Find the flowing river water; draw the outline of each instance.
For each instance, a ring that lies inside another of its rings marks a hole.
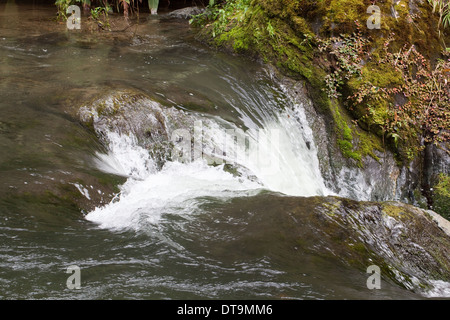
[[[302,109],[291,103],[262,66],[243,57],[233,57],[213,50],[197,42],[186,21],[167,19],[163,15],[143,19],[133,38],[107,37],[98,39],[79,32],[71,32],[51,19],[55,16],[55,7],[17,5],[12,1],[0,2],[0,298],[5,299],[260,299],[417,299],[425,297],[390,281],[383,282],[382,290],[368,290],[366,283],[368,273],[342,261],[333,247],[325,248],[334,254],[323,255],[316,237],[308,237],[321,232],[307,222],[295,223],[303,251],[293,245],[288,225],[296,218],[279,212],[288,212],[293,199],[305,197],[335,194],[326,188],[319,171],[316,151]],[[81,124],[72,111],[99,92],[132,88],[184,109],[207,114],[202,122],[208,146],[214,146],[214,139],[226,126],[234,132],[244,128],[251,143],[263,137],[265,142],[258,145],[265,161],[275,154],[283,170],[272,172],[259,162],[240,158],[238,163],[252,174],[237,176],[223,170],[222,166],[210,166],[201,160],[188,163],[169,162],[159,169],[152,156],[129,136],[106,130],[103,142]],[[50,191],[69,185],[84,201],[103,200],[82,212],[69,201],[55,200]],[[81,288],[75,291],[66,287],[67,267],[77,265],[81,271]],[[113,182],[120,186],[121,195],[112,200],[106,196],[107,190],[98,188],[98,181]],[[310,210],[306,201],[303,210]]]

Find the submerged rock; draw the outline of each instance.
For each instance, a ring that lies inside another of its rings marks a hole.
[[[173,148],[172,137],[176,129],[184,128],[188,130],[193,127],[194,118],[182,110],[171,107],[166,107],[142,93],[137,91],[129,90],[117,90],[100,98],[88,105],[81,107],[79,111],[81,122],[95,130],[96,134],[102,139],[104,143],[108,144],[108,134],[113,133],[129,136],[137,140],[138,144],[149,151],[152,158],[158,168],[162,167],[165,161],[169,159]]]
[[[204,12],[205,10],[204,8],[196,7],[187,7],[181,9],[175,10],[169,13],[167,16],[171,18],[186,19],[191,19],[193,16],[198,15]]]
[[[112,143],[111,135],[125,136],[129,137],[131,142],[149,152],[149,162],[154,162],[155,170],[161,169],[166,162],[172,160],[179,160],[183,162],[195,160],[198,155],[206,158],[204,143],[199,143],[204,139],[208,139],[212,137],[203,136],[204,132],[199,132],[202,136],[197,139],[198,144],[194,144],[195,128],[216,127],[216,121],[210,116],[184,110],[184,103],[179,107],[165,105],[139,91],[126,89],[128,90],[116,90],[103,96],[79,109],[79,115],[81,123],[92,129],[106,146]],[[214,157],[207,161],[214,162]]]

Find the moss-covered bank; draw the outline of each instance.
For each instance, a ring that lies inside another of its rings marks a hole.
[[[191,20],[193,25],[199,27],[199,38],[213,45],[231,52],[248,55],[275,66],[286,75],[305,82],[310,97],[317,109],[329,121],[328,132],[336,138],[336,142],[344,156],[350,159],[358,166],[364,166],[363,160],[367,155],[377,159],[375,151],[388,149],[394,153],[399,164],[407,165],[414,159],[421,158],[426,145],[435,144],[448,151],[450,121],[449,96],[450,55],[447,48],[450,44],[449,30],[439,20],[439,15],[429,2],[413,0],[392,2],[386,1],[347,0],[343,1],[279,0],[219,0],[217,5]],[[380,10],[379,28],[373,26],[374,11],[368,10],[374,3]]]

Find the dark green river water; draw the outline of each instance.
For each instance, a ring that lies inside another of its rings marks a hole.
[[[134,88],[165,101],[215,115],[238,124],[246,120],[238,110],[248,110],[257,105],[275,108],[284,102],[283,92],[273,84],[266,71],[259,65],[244,58],[219,53],[196,42],[187,22],[164,19],[163,15],[142,19],[133,39],[123,39],[120,35],[103,38],[66,30],[65,25],[51,20],[55,15],[55,7],[19,6],[12,1],[1,1],[0,7],[0,299],[389,299],[419,299],[424,297],[384,279],[380,290],[369,290],[366,285],[367,272],[342,261],[337,254],[323,254],[322,250],[334,251],[333,247],[324,248],[313,236],[321,233],[307,223],[296,223],[297,241],[287,227],[292,220],[288,215],[291,198],[271,191],[253,192],[254,188],[223,199],[220,194],[199,194],[191,211],[187,209],[192,200],[160,206],[157,217],[136,227],[110,228],[85,217],[101,200],[107,205],[114,190],[113,183],[122,184],[126,179],[100,171],[93,160],[96,154],[105,151],[105,146],[89,131],[80,124],[74,110],[98,93],[119,88]],[[68,289],[66,269],[72,265],[80,267],[81,289]],[[54,196],[63,189],[87,205],[82,211],[69,200]],[[152,188],[148,186],[148,198],[158,201]],[[229,191],[233,184],[216,187]],[[158,189],[165,190],[162,181]],[[201,176],[194,172],[191,177]]]

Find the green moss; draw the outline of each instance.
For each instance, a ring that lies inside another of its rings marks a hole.
[[[405,210],[401,204],[393,202],[386,202],[382,204],[382,212],[383,214],[391,217],[399,221],[404,221],[408,219],[414,219],[413,215],[409,210]]]
[[[324,3],[326,7],[327,12],[326,17],[329,28],[336,31],[340,33],[354,33],[354,22],[358,20],[361,21],[365,21],[364,17],[368,17],[366,12],[368,5],[364,0],[342,0],[338,1],[326,0]]]
[[[359,141],[358,146],[362,155],[368,155],[378,161],[380,160],[378,156],[376,155],[374,151],[376,150],[380,152],[384,152],[384,149],[381,142],[379,137],[372,133],[360,130],[361,131],[357,132],[358,137]]]
[[[450,176],[443,173],[441,173],[438,179],[438,183],[434,186],[433,209],[445,218],[450,220]]]
[[[381,88],[392,88],[402,86],[403,80],[401,73],[397,71],[391,66],[384,63],[376,63],[372,61],[362,68],[361,76],[352,78],[348,81],[347,86],[349,91],[348,95],[353,94],[364,88],[371,88],[371,94],[359,103],[353,103],[351,110],[356,118],[359,119],[359,123],[364,128],[370,132],[374,132],[379,136],[383,135],[383,128],[388,117],[389,109],[393,102],[391,98],[386,98],[382,93]]]
[[[336,211],[338,211],[340,207],[341,209],[342,202],[338,199],[332,198],[333,201],[326,202],[324,201],[320,203],[320,207],[324,207],[325,209],[326,210],[321,211],[331,217],[336,217]]]
[[[374,86],[383,88],[388,87],[393,87],[402,85],[404,82],[401,73],[396,70],[391,66],[384,63],[375,62],[373,58],[372,61],[368,63],[362,68],[361,77],[357,78],[353,78],[348,82],[349,86],[353,89],[358,89],[363,85],[367,85],[369,84]]]
[[[370,254],[370,251],[367,249],[365,244],[361,242],[354,242],[356,243],[351,243],[347,244],[348,248],[357,254],[357,256],[364,257],[365,257]]]
[[[353,143],[353,137],[352,130],[349,126],[345,118],[341,115],[339,104],[334,103],[334,107],[332,113],[334,117],[334,121],[336,125],[337,143],[343,155],[348,158],[355,160],[357,165],[361,167],[362,165],[362,157],[361,153],[355,150]]]
[[[326,85],[325,84],[325,80],[326,72],[322,69],[314,65],[312,68],[313,71],[306,84],[308,89],[309,95],[312,100],[317,107],[320,112],[325,115],[330,115],[331,113],[332,104],[330,99],[325,90]]]
[[[338,138],[337,142],[340,149],[342,153],[345,157],[353,159],[356,161],[357,161],[358,166],[362,166],[362,161],[361,163],[362,158],[360,153],[353,151],[353,147],[352,143],[346,140],[339,140]]]

